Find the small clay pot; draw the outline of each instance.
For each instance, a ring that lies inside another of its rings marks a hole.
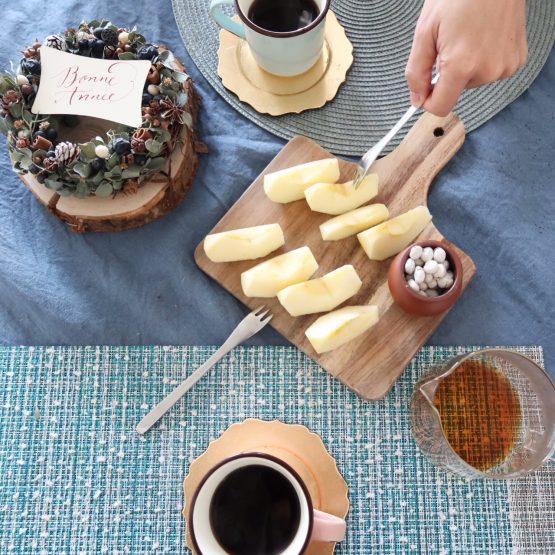
[[[412,244],[399,253],[391,263],[388,273],[388,285],[394,301],[408,313],[423,316],[432,316],[444,312],[453,306],[461,294],[463,274],[462,264],[459,257],[453,248],[446,244],[435,240],[427,240]],[[425,297],[417,293],[410,288],[405,278],[405,265],[411,249],[415,245],[434,248],[439,247],[445,249],[450,266],[449,270],[453,272],[453,283],[451,287],[436,297]]]
[[[37,136],[34,140],[32,147],[36,149],[39,149],[47,151],[51,149],[52,145],[52,142],[44,137],[40,136]]]

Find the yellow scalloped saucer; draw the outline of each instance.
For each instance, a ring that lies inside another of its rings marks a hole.
[[[264,421],[256,419],[248,419],[243,422],[231,425],[219,438],[211,442],[205,452],[191,463],[189,472],[184,482],[184,487],[186,504],[183,510],[183,516],[188,519],[189,507],[187,502],[208,470],[224,459],[242,452],[261,452],[271,454],[283,460],[296,470],[308,488],[314,507],[345,519],[349,508],[348,487],[337,467],[335,460],[327,451],[319,435],[308,430],[305,426],[286,424],[279,421]],[[334,543],[315,542],[309,546],[306,555],[332,555],[335,547]],[[186,541],[188,547],[192,550],[192,543],[188,531]]]
[[[260,68],[254,59],[247,43],[243,40],[225,30],[220,30],[220,40],[218,73],[224,86],[238,96],[240,100],[250,105],[259,112],[274,115],[282,115],[288,113],[298,113],[311,108],[318,108],[334,98],[341,84],[345,81],[347,72],[353,63],[353,47],[334,13],[330,9],[326,19],[324,45],[321,57],[313,67],[301,75],[290,77],[280,77],[269,73]]]

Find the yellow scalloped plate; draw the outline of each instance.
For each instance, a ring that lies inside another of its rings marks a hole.
[[[250,105],[260,113],[267,113],[271,115],[282,115],[288,113],[298,113],[308,109],[318,108],[334,98],[341,84],[345,81],[347,72],[353,63],[353,47],[334,13],[330,10],[327,15],[325,31],[324,45],[321,57],[313,67],[303,74],[293,77],[280,77],[269,73],[260,68],[254,59],[247,43],[225,30],[220,30],[220,40],[218,73],[225,87],[236,94],[240,100]]]
[[[305,426],[288,424],[277,421],[264,421],[256,419],[248,419],[243,422],[231,425],[219,438],[211,442],[205,452],[192,463],[184,483],[185,498],[186,502],[182,515],[188,520],[189,506],[187,500],[191,498],[198,485],[208,470],[224,459],[242,452],[261,452],[271,454],[283,460],[290,465],[298,472],[308,488],[314,507],[318,509],[340,517],[345,518],[349,509],[348,487],[337,467],[335,460],[327,451],[319,435],[308,430]],[[335,543],[314,543],[309,546],[306,555],[333,555]],[[192,543],[187,530],[186,544],[192,550]]]

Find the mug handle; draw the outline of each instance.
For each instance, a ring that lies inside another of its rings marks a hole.
[[[234,5],[236,0],[212,0],[209,10],[210,15],[218,25],[240,38],[245,39],[245,35],[244,28],[242,24],[233,20],[221,10],[221,5]]]
[[[313,529],[311,539],[315,541],[332,542],[342,541],[345,537],[346,527],[346,522],[342,519],[336,516],[314,509],[313,510],[314,517],[313,522]]]

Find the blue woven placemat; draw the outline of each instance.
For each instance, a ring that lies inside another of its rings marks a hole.
[[[349,554],[459,553],[464,554],[555,553],[555,465],[550,464],[531,476],[511,483],[487,481],[465,482],[430,465],[417,450],[409,429],[409,402],[414,382],[433,363],[466,350],[461,348],[423,348],[383,402],[363,402],[294,347],[257,347],[236,349],[162,420],[162,425],[142,438],[133,431],[141,416],[214,351],[212,347],[0,347],[0,553],[66,554],[83,553],[185,553],[185,528],[180,512],[183,505],[182,483],[190,462],[231,424],[250,416],[303,424],[320,434],[349,484],[351,505],[347,539],[335,552]],[[541,348],[518,348],[542,364]]]

